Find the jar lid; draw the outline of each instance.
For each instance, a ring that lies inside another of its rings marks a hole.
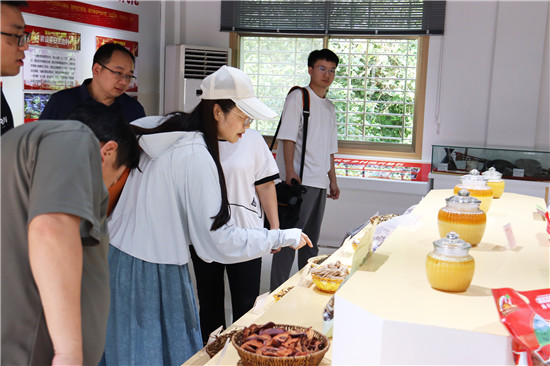
[[[482,175],[483,176],[490,180],[501,180],[502,176],[502,173],[498,172],[494,167],[490,167],[487,171],[483,172]]]
[[[459,238],[459,236],[456,232],[452,231],[447,234],[445,238],[442,238],[433,242],[434,248],[438,251],[444,254],[455,256],[463,256],[467,254],[472,245]]]
[[[456,195],[446,198],[447,203],[451,202],[460,203],[468,203],[481,204],[481,200],[477,199],[476,197],[470,196],[470,192],[466,189],[463,188],[458,191]]]
[[[487,185],[488,178],[484,176],[483,177],[477,169],[472,169],[469,174],[465,175],[464,175],[460,178],[463,185],[470,186],[482,187]]]

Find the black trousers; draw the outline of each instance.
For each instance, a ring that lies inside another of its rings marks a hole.
[[[196,279],[199,305],[199,313],[202,336],[205,343],[208,339],[209,334],[221,325],[226,329],[224,301],[224,271],[227,270],[231,296],[233,321],[237,320],[252,308],[259,293],[260,286],[261,266],[262,262],[261,258],[239,263],[231,264],[223,264],[215,262],[208,263],[199,258],[192,245],[190,251]]]
[[[272,262],[270,282],[270,291],[274,291],[288,279],[296,256],[296,252],[298,252],[298,269],[302,268],[307,264],[307,260],[312,257],[317,256],[319,251],[318,244],[322,222],[324,214],[326,201],[326,189],[317,188],[308,186],[306,191],[302,196],[302,203],[300,207],[299,218],[296,227],[301,229],[308,235],[312,242],[313,248],[306,246],[302,247],[297,251],[289,247],[285,247],[273,255]]]

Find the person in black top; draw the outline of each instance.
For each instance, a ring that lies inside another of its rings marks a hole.
[[[1,53],[1,76],[14,76],[18,74],[23,63],[25,56],[24,51],[28,49],[28,38],[29,34],[24,31],[26,25],[19,7],[29,5],[24,1],[1,1],[1,43],[0,47]],[[9,106],[6,100],[2,88],[1,95],[1,135],[14,127],[13,115]]]
[[[138,101],[125,93],[135,77],[134,72],[135,59],[131,52],[119,44],[107,43],[100,47],[94,55],[92,69],[92,78],[85,80],[81,86],[63,90],[53,94],[39,117],[40,120],[55,120],[64,119],[84,100],[92,99],[121,112],[128,122],[145,116],[144,108]]]

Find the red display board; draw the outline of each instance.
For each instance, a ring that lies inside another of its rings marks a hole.
[[[96,50],[103,45],[107,43],[113,43],[121,45],[127,49],[136,57],[138,56],[138,42],[119,39],[112,38],[110,37],[96,36]]]
[[[39,46],[72,50],[81,50],[81,37],[80,33],[39,27],[30,25],[26,25],[25,31],[31,33],[29,43],[30,46]]]
[[[391,161],[355,159],[335,158],[336,175],[349,176],[397,180],[406,181],[428,181],[428,176],[432,164]]]
[[[28,1],[29,6],[20,8],[23,12],[87,24],[135,32],[139,32],[139,15],[115,10],[76,1]]]
[[[334,158],[336,174],[340,176],[346,176],[368,178],[374,178],[407,181],[414,181],[427,182],[431,168],[431,164],[427,163],[417,163],[393,161],[389,161],[358,159]],[[276,153],[272,152],[274,158],[276,158]]]

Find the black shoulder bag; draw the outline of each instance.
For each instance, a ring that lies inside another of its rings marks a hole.
[[[278,204],[278,213],[281,230],[282,229],[295,227],[299,217],[299,213],[302,200],[302,194],[306,189],[296,180],[292,178],[291,185],[287,185],[285,181],[282,181],[276,185],[276,189]],[[308,124],[310,111],[309,104],[310,104],[309,93],[307,89],[299,86],[293,86],[290,90],[288,94],[297,89],[301,89],[302,93],[303,107],[303,138],[301,159],[299,176],[302,181],[305,158]],[[276,140],[281,124],[282,116],[281,118],[269,149],[272,150]],[[267,220],[265,226],[269,228]]]

